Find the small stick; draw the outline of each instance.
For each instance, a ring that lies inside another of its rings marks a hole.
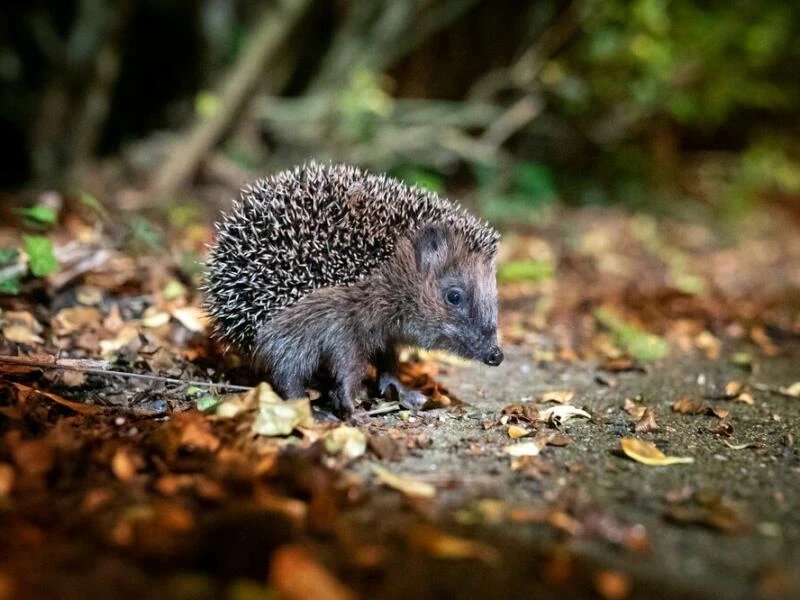
[[[366,411],[361,415],[366,416],[375,416],[389,413],[397,411],[401,408],[399,402],[390,402],[369,411]]]
[[[76,359],[56,359],[52,362],[30,359],[24,357],[0,355],[0,363],[14,364],[36,368],[62,370],[82,372],[90,374],[117,376],[136,379],[200,387],[215,387],[222,390],[239,391],[249,391],[253,387],[230,384],[204,381],[186,380],[162,376],[112,370],[104,366],[108,364],[103,361],[99,361]]]

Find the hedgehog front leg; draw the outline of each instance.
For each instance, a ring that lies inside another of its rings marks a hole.
[[[396,399],[405,409],[420,409],[427,401],[426,396],[420,392],[406,388],[399,380],[399,363],[396,350],[392,347],[378,353],[375,358],[375,364],[378,375],[378,391],[381,396],[390,400]]]

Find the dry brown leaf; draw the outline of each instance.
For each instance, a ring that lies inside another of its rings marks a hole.
[[[118,449],[115,453],[111,461],[111,469],[114,475],[121,481],[129,481],[135,477],[142,464],[141,456],[135,455],[130,451],[126,449]]]
[[[729,533],[743,533],[752,527],[752,519],[747,508],[742,504],[734,502],[716,493],[699,491],[694,494],[691,502],[665,507],[664,516],[671,521],[680,524],[701,525]]]
[[[681,397],[672,404],[672,410],[679,413],[692,415],[697,414],[702,414],[706,412],[708,408],[708,405],[702,402],[686,397]]]
[[[279,596],[288,600],[306,600],[312,598],[316,600],[355,600],[356,594],[346,587],[327,570],[305,549],[298,546],[287,545],[279,548],[274,552],[269,571],[269,584],[277,592]]]
[[[267,383],[262,382],[255,388],[246,394],[245,402],[250,402],[249,398],[255,396],[258,409],[252,428],[254,434],[266,436],[281,436],[290,434],[297,427],[313,428],[314,421],[309,398],[282,400]]]
[[[512,425],[508,427],[507,432],[510,438],[515,439],[527,436],[532,432],[522,427],[516,425]]]
[[[646,408],[642,416],[636,424],[634,429],[638,433],[645,433],[659,430],[660,428],[656,422],[654,412],[650,408]]]
[[[689,464],[694,462],[694,457],[673,457],[664,455],[654,444],[635,438],[626,438],[620,439],[621,448],[625,455],[640,463],[651,466],[663,466],[675,464]]]
[[[145,328],[158,328],[167,324],[170,319],[170,314],[164,311],[160,311],[155,307],[150,307],[145,310],[141,323]]]
[[[407,539],[410,545],[420,549],[437,559],[461,560],[475,558],[491,565],[499,563],[500,556],[496,549],[483,543],[446,534],[432,527],[421,525],[415,525],[408,530]]]
[[[399,491],[407,496],[417,498],[433,498],[436,494],[436,488],[431,484],[405,476],[396,475],[380,466],[373,464],[371,466],[372,470],[381,482],[390,487]]]
[[[35,318],[31,313],[24,311],[8,311],[3,314],[3,335],[8,341],[26,345],[31,345],[43,343],[45,341],[37,334],[43,332],[43,327]]]
[[[624,405],[623,407],[626,412],[637,420],[637,421],[641,419],[648,408],[628,398],[624,399]]]
[[[6,463],[0,463],[0,499],[4,498],[9,495],[9,494],[13,488],[15,477],[14,467]]]
[[[704,351],[707,358],[714,360],[718,359],[720,357],[721,343],[719,339],[714,336],[711,332],[705,330],[696,336],[694,342],[697,348]]]
[[[792,383],[790,386],[780,388],[780,392],[785,395],[795,398],[800,398],[800,381]]]
[[[535,441],[529,441],[509,445],[504,448],[503,451],[513,457],[532,456],[538,456],[541,450],[539,443]]]
[[[629,576],[621,572],[609,570],[603,570],[596,574],[594,578],[595,588],[600,596],[606,600],[623,600],[629,596],[631,589],[631,580]]]
[[[81,304],[87,306],[95,306],[100,304],[103,299],[103,291],[97,287],[91,286],[79,286],[76,292],[76,300]]]
[[[724,390],[725,398],[731,399],[736,397],[744,391],[744,385],[741,381],[733,380],[726,383]]]
[[[539,410],[533,403],[525,402],[526,403],[508,405],[502,409],[502,414],[508,418],[512,418],[518,421],[534,422],[539,420]]]
[[[103,327],[112,334],[116,334],[124,325],[124,322],[121,316],[119,306],[116,302],[111,307],[107,316],[103,321]]]
[[[64,370],[62,374],[61,380],[64,385],[68,387],[78,387],[84,385],[87,380],[87,374],[79,371]]]
[[[740,402],[749,405],[754,405],[755,401],[752,395],[748,392],[744,392],[739,394],[735,400],[736,402]]]
[[[575,395],[575,391],[566,391],[562,390],[560,391],[551,391],[543,393],[540,399],[541,403],[569,404],[572,399]]]
[[[341,456],[347,463],[361,456],[365,453],[367,445],[367,440],[365,434],[358,428],[343,425],[327,432],[324,437],[324,449],[328,454]]]
[[[197,333],[204,333],[208,319],[204,311],[198,307],[189,307],[173,308],[170,312],[172,316],[188,330]]]
[[[8,382],[17,390],[17,399],[20,404],[25,405],[31,397],[42,397],[61,405],[81,414],[97,414],[103,412],[103,408],[95,405],[91,405],[72,401],[65,399],[53,393],[43,391],[15,382]]]
[[[141,343],[139,339],[139,328],[131,323],[122,326],[118,331],[116,335],[113,339],[105,340],[100,340],[100,347],[102,356],[106,357],[115,353],[125,347],[130,348],[135,351],[141,347]]]
[[[96,307],[88,306],[77,306],[63,309],[57,313],[53,320],[53,330],[56,335],[67,335],[87,327],[100,325],[102,318],[102,314]]]

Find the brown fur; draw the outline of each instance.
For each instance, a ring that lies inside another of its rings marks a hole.
[[[396,377],[396,348],[401,345],[444,349],[468,358],[498,365],[503,356],[496,343],[497,308],[494,258],[470,249],[465,240],[444,225],[427,225],[410,237],[398,240],[394,254],[366,278],[350,286],[335,286],[315,290],[277,314],[257,330],[254,356],[258,366],[266,371],[278,392],[286,398],[305,395],[305,387],[315,375],[329,375],[335,383],[330,396],[336,411],[344,416],[352,413],[355,398],[371,362],[379,369],[381,392],[391,384],[397,387],[402,399],[413,405],[423,400],[420,394],[403,389]],[[455,307],[447,302],[447,292],[453,289],[461,290],[463,304]]]

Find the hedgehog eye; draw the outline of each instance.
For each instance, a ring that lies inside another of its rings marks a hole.
[[[445,295],[445,299],[447,303],[453,306],[460,306],[463,301],[463,295],[462,291],[456,288],[452,288],[447,291]]]

